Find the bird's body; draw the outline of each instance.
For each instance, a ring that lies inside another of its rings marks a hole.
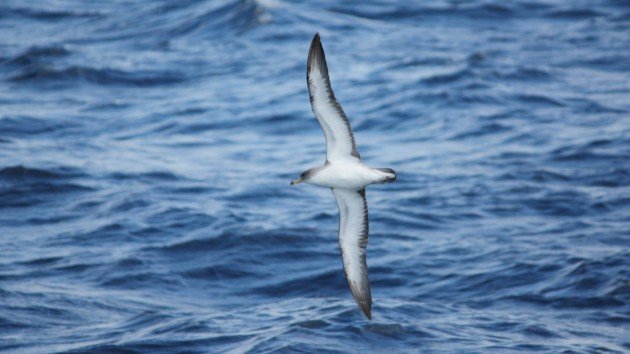
[[[325,135],[327,144],[327,158],[325,164],[305,171],[298,178],[291,182],[291,186],[303,182],[323,187],[331,188],[338,204],[340,214],[339,223],[339,242],[345,274],[356,302],[367,317],[371,320],[371,308],[372,302],[365,251],[367,245],[369,229],[367,203],[365,193],[365,187],[370,184],[394,182],[396,178],[394,170],[387,168],[370,168],[361,161],[349,122],[341,106],[337,101],[331,87],[325,58],[319,35],[317,33],[312,40],[307,63],[307,82],[312,109]]]
[[[313,175],[307,183],[313,184],[318,186],[332,188],[339,188],[357,190],[365,188],[368,184],[382,183],[396,176],[392,173],[384,172],[381,170],[369,167],[357,159],[349,159],[340,161],[330,162],[326,164]]]

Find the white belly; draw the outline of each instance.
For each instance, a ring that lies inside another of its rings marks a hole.
[[[339,163],[330,163],[317,173],[307,182],[316,185],[330,188],[361,189],[370,184],[379,182],[381,177],[370,168],[362,163],[353,161]]]

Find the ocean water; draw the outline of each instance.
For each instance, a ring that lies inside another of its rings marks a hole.
[[[168,1],[4,0],[0,3],[0,351],[10,353],[558,353],[630,353],[630,3],[626,1],[366,1],[357,3],[271,0]],[[367,187],[371,230],[368,259],[374,301],[372,322],[365,319],[353,301],[342,270],[337,241],[338,211],[331,191],[306,185],[290,187],[288,181],[325,160],[325,140],[310,110],[305,78],[307,48],[314,33],[321,32],[334,90],[350,119],[363,160],[371,166],[397,169],[397,183]]]

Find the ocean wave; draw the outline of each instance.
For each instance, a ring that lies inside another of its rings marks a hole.
[[[0,18],[19,17],[35,20],[46,21],[58,21],[70,19],[93,18],[100,18],[104,15],[94,11],[76,11],[52,9],[28,7],[20,7],[2,6],[0,9]]]
[[[64,45],[49,45],[47,46],[33,46],[11,57],[1,59],[0,64],[6,65],[25,66],[37,64],[50,58],[61,58],[69,56],[71,53]]]
[[[16,166],[11,166],[0,169],[0,178],[7,180],[17,180],[22,181],[34,179],[34,180],[57,179],[71,178],[85,176],[85,174],[78,169],[67,167],[58,167],[50,169],[43,169],[28,167],[21,165],[14,165]]]
[[[508,18],[513,15],[513,10],[508,6],[496,4],[453,4],[449,6],[423,6],[413,5],[399,2],[395,6],[383,6],[381,10],[374,6],[372,11],[364,11],[359,8],[337,7],[331,8],[331,11],[373,20],[392,21],[397,21],[411,19],[423,19],[444,17],[451,18],[490,19],[501,19]]]
[[[27,67],[19,73],[15,74],[8,78],[8,81],[16,83],[30,83],[35,84],[58,83],[76,83],[87,82],[104,85],[119,85],[141,87],[145,87],[178,84],[189,80],[183,73],[176,71],[164,71],[162,72],[137,70],[132,72],[115,69],[98,69],[90,67],[78,66],[63,68],[56,68],[48,66],[35,65]]]
[[[69,195],[93,191],[94,188],[76,183],[60,182],[47,182],[46,181],[33,183],[12,185],[5,185],[0,188],[0,197],[2,201],[0,204],[0,208],[31,207],[48,203],[56,197],[61,197],[65,195]],[[68,219],[60,219],[57,218],[49,220],[63,221]],[[38,218],[29,220],[33,221],[41,220]]]
[[[600,12],[592,9],[586,8],[581,9],[577,8],[571,9],[559,9],[548,13],[545,15],[552,18],[573,19],[581,19],[598,17],[602,17],[605,15]]]
[[[67,119],[52,120],[41,117],[37,117],[21,115],[19,116],[8,115],[0,118],[0,134],[12,137],[21,137],[25,135],[34,136],[36,135],[49,134],[53,135],[59,133],[70,131],[79,127],[80,127],[80,123]]]

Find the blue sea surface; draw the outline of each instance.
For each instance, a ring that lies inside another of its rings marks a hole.
[[[13,353],[630,353],[630,2],[622,0],[410,1],[162,0],[158,1],[6,0],[0,1],[0,352]],[[367,252],[374,304],[371,322],[362,315],[350,294],[338,253],[338,207],[330,190],[306,185],[288,186],[301,172],[325,161],[325,139],[310,109],[305,79],[307,49],[315,32],[321,33],[334,90],[349,117],[363,160],[371,166],[395,168],[397,183],[367,187],[371,233]]]

